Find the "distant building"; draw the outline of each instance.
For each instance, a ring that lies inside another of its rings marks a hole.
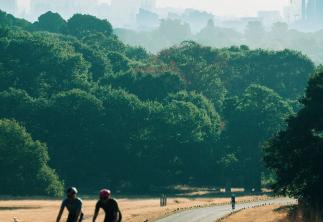
[[[301,15],[302,13],[302,20],[306,20],[307,15],[305,14],[307,14],[306,11],[307,0],[302,0],[301,13],[302,11]]]
[[[137,25],[139,30],[143,30],[145,31],[154,29],[158,27],[160,22],[159,23],[159,18],[158,14],[155,13],[148,10],[144,9],[141,8],[136,16]]]
[[[132,28],[136,26],[136,16],[141,6],[141,0],[111,0],[110,10],[111,10],[109,18],[112,22],[113,25],[117,27],[123,27]]]
[[[221,20],[220,26],[224,28],[234,29],[235,30],[243,32],[247,23],[248,22],[244,22],[239,19],[227,19],[222,21]]]
[[[260,18],[263,24],[267,27],[271,27],[272,25],[273,24],[277,22],[282,21],[282,19],[281,15],[279,11],[259,11],[258,14],[258,18]]]
[[[309,0],[291,0],[291,3],[289,7],[287,8],[285,8],[285,16],[288,15],[288,16],[287,20],[290,22],[294,22],[302,20],[306,17],[306,9],[307,1]],[[288,8],[288,13],[287,11]]]
[[[311,31],[321,29],[323,28],[323,0],[291,0],[291,4],[290,7],[286,8],[285,11],[285,17],[288,22],[292,24],[295,28],[299,28],[299,29]]]
[[[167,19],[174,20],[181,20],[181,15],[177,13],[173,12],[168,12]]]
[[[308,0],[307,4],[306,13],[307,20],[311,22],[319,24],[323,24],[323,0]]]
[[[301,20],[306,20],[311,21],[322,22],[323,16],[323,0],[291,0],[291,9],[293,12],[294,17],[294,21]]]
[[[182,15],[181,18],[182,16],[181,20],[182,20],[190,25],[192,31],[194,32],[198,32],[203,28],[204,28],[208,21],[213,19],[214,17],[214,15],[210,13],[204,11],[200,11],[195,9],[186,9]]]

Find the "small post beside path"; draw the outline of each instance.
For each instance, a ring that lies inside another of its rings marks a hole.
[[[167,196],[164,194],[162,194],[160,198],[160,206],[162,207],[167,206]]]

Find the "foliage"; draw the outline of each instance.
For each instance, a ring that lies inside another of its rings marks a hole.
[[[106,36],[111,36],[113,31],[111,25],[108,21],[104,20],[100,20],[98,19],[94,16],[88,15],[76,14],[68,20],[67,25],[69,34],[79,37],[83,37],[83,36],[88,34],[89,33],[96,33],[96,32],[104,34]]]
[[[177,184],[224,186],[241,186],[259,189],[261,177],[266,172],[263,168],[261,147],[266,140],[285,127],[284,120],[292,111],[292,107],[296,110],[302,108],[296,101],[301,96],[314,65],[308,58],[297,52],[286,50],[282,51],[252,50],[247,46],[224,48],[206,47],[190,40],[163,50],[156,55],[148,53],[145,49],[124,44],[113,32],[109,22],[89,15],[76,14],[66,22],[57,14],[49,12],[39,17],[36,23],[16,28],[19,20],[7,21],[7,17],[0,19],[7,26],[0,29],[0,118],[13,119],[26,128],[33,138],[47,144],[50,158],[49,165],[54,168],[55,173],[47,165],[47,156],[43,161],[44,165],[34,168],[45,186],[38,190],[32,190],[33,194],[58,194],[62,186],[55,172],[69,185],[74,185],[89,193],[98,188],[108,186],[113,189],[149,192],[155,187]],[[156,31],[156,40],[165,38],[178,28],[185,35],[190,36],[187,24],[171,21],[164,21],[160,29],[163,35]],[[172,45],[179,38],[174,34],[167,44]],[[6,173],[8,183],[15,178]],[[4,124],[4,130],[10,130],[9,124]],[[277,25],[277,31],[285,28]],[[42,147],[47,150],[45,144],[38,143]],[[10,144],[15,145],[15,139]]]
[[[46,145],[38,141],[33,140],[30,134],[27,133],[26,129],[21,126],[16,122],[11,120],[1,119],[0,122],[0,167],[1,177],[0,181],[1,189],[1,194],[22,195],[20,196],[31,195],[44,195],[59,196],[63,194],[63,184],[59,179],[55,171],[47,165],[49,159]]]
[[[323,154],[322,149],[323,139],[322,135],[323,125],[322,111],[323,111],[322,101],[323,87],[323,73],[318,71],[311,79],[307,88],[305,97],[302,101],[303,107],[296,115],[289,118],[287,129],[281,131],[278,135],[271,139],[265,147],[265,160],[267,165],[276,174],[276,179],[273,187],[278,194],[286,194],[299,199],[314,209],[321,209],[323,201],[323,193],[321,189],[323,181],[322,168],[322,160]]]
[[[17,27],[26,28],[30,26],[30,23],[27,21],[23,19],[20,19],[16,18],[12,15],[0,10],[0,27],[13,26]]]
[[[227,121],[226,136],[224,137],[229,148],[239,159],[236,170],[238,173],[245,176],[241,182],[246,188],[255,188],[260,190],[261,172],[263,172],[262,163],[262,144],[279,130],[284,127],[284,119],[292,113],[292,108],[285,100],[272,90],[260,85],[250,85],[245,91],[241,97],[236,99],[232,99],[228,101],[224,112]]]
[[[54,13],[50,11],[44,14],[39,17],[37,22],[36,22],[32,25],[31,30],[38,31],[46,31],[55,33],[59,33],[66,32],[67,24],[65,20],[57,13]]]
[[[136,95],[140,98],[144,100],[150,99],[151,100],[160,100],[165,98],[171,93],[175,93],[185,88],[183,81],[180,76],[174,73],[169,72],[157,73],[146,73],[142,71],[138,72],[131,70],[130,71],[124,72],[109,76],[108,76],[100,81],[106,83],[104,84],[109,84],[117,88],[119,87],[124,89]]]

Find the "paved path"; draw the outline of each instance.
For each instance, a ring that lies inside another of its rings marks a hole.
[[[222,206],[216,206],[203,208],[199,208],[185,211],[177,213],[156,221],[157,222],[214,222],[218,219],[219,219],[231,213],[232,211],[231,209],[231,205],[224,205]],[[241,209],[264,205],[265,204],[269,205],[270,204],[280,204],[285,205],[294,203],[296,202],[291,199],[285,198],[278,198],[276,199],[246,203],[237,204],[236,206],[236,210],[240,210]]]

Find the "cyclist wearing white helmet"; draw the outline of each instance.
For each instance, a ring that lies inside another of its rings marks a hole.
[[[68,215],[67,222],[81,222],[83,218],[82,207],[82,200],[79,198],[77,196],[78,191],[77,190],[75,187],[69,187],[66,192],[67,198],[62,202],[59,213],[58,214],[56,222],[60,222],[62,214],[63,214],[65,208],[67,208],[68,212]]]

